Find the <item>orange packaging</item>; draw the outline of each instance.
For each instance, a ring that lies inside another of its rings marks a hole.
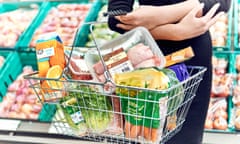
[[[188,47],[186,48],[185,48],[170,54],[166,56],[165,55],[166,62],[165,67],[166,67],[182,62],[187,60],[193,57],[194,57],[194,53],[192,49],[192,47]]]
[[[55,33],[49,33],[47,34],[41,35],[36,44],[36,52],[39,76],[39,77],[60,79],[60,77],[62,74],[64,67],[65,69],[66,63],[64,53],[64,47],[62,42],[59,36]],[[61,89],[63,85],[62,82],[59,82],[51,80],[46,80],[48,81],[41,81],[41,87],[44,88],[48,87],[49,89],[42,91],[46,94],[49,94],[46,96],[44,96],[46,101],[46,97],[48,97],[47,100],[51,100],[51,93],[57,91],[53,89]]]

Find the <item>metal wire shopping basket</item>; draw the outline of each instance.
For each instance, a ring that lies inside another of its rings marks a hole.
[[[205,67],[195,66],[188,66],[187,68],[189,75],[187,79],[174,85],[169,88],[162,90],[144,88],[114,84],[108,77],[106,82],[102,83],[94,81],[77,80],[69,79],[55,79],[41,78],[35,73],[25,76],[29,81],[37,96],[42,103],[57,105],[58,109],[52,123],[59,134],[68,135],[81,138],[81,139],[99,142],[118,143],[164,143],[167,141],[178,132],[180,131],[192,101],[195,96],[206,69]],[[57,84],[61,85],[61,87],[51,87],[45,88],[41,87],[41,81],[53,81]]]

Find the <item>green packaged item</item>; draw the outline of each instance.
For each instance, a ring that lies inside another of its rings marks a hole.
[[[104,132],[107,128],[112,119],[113,115],[110,111],[112,110],[112,106],[110,102],[106,96],[102,95],[94,89],[90,87],[83,85],[79,85],[73,88],[74,89],[69,90],[68,97],[74,98],[74,102],[75,100],[77,104],[78,111],[81,111],[83,118],[86,123],[87,127],[91,132],[96,133],[100,133]],[[72,109],[74,108],[74,105],[71,105]]]
[[[114,75],[114,81],[119,85],[134,87],[138,87],[141,89],[135,88],[136,89],[124,88],[117,88],[116,92],[121,98],[121,107],[127,121],[134,125],[138,125],[147,127],[152,128],[159,128],[161,121],[159,120],[163,119],[164,114],[169,113],[175,109],[182,101],[184,97],[181,93],[183,89],[182,86],[173,89],[168,91],[168,89],[175,85],[179,83],[179,82],[174,72],[168,69],[148,68],[137,70],[130,72],[122,73]],[[160,107],[161,100],[166,107]],[[165,111],[162,116],[161,111]]]
[[[80,108],[78,106],[78,101],[76,97],[66,96],[67,97],[63,97],[60,102],[61,106],[63,112],[67,122],[72,129],[74,134],[79,135],[84,135],[87,131],[87,127],[84,119],[81,112]]]

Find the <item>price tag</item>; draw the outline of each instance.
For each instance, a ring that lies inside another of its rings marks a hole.
[[[8,120],[0,119],[0,130],[11,130],[9,131],[13,130],[11,131],[16,131],[19,126],[19,124],[22,122],[19,120]]]

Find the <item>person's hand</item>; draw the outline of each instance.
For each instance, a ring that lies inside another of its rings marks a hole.
[[[199,12],[201,12],[203,8],[203,4],[194,8],[178,23],[176,25],[178,28],[180,32],[178,36],[179,36],[179,40],[191,38],[198,36],[205,33],[205,32],[209,30],[209,29],[218,19],[224,12],[221,12],[215,15],[216,12],[220,5],[217,3],[206,13],[207,14],[199,18]]]
[[[125,15],[118,16],[114,17],[119,20],[122,23],[117,24],[117,27],[121,28],[125,30],[130,30],[136,27],[141,26],[142,26],[150,30],[151,29],[155,27],[161,23],[162,22],[159,22],[161,14],[157,14],[156,11],[157,11],[157,7],[155,6],[140,6],[139,8],[134,11],[129,13]]]

